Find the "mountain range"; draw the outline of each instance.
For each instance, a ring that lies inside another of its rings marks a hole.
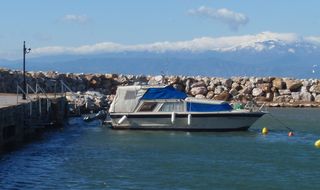
[[[33,50],[36,56],[27,59],[27,70],[47,71],[52,70],[63,72],[88,73],[111,73],[157,75],[161,74],[174,75],[186,75],[219,76],[223,77],[238,76],[271,76],[305,78],[320,78],[320,47],[319,38],[313,37],[308,37],[304,38],[291,34],[279,34],[267,32],[251,36],[216,38],[200,38],[189,41],[172,43],[168,42],[130,46],[126,46],[119,44],[102,43],[97,45],[74,48],[68,48],[52,47],[40,48]],[[5,67],[15,69],[22,69],[22,60],[12,60],[0,59],[0,67]]]

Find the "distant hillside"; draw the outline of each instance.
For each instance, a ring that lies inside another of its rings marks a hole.
[[[295,41],[289,43],[279,40],[260,41],[237,45],[227,49],[208,50],[204,51],[178,50],[165,51],[161,52],[151,51],[126,51],[115,53],[107,53],[80,55],[65,55],[45,56],[27,59],[27,70],[40,70],[44,71],[51,70],[62,72],[91,73],[112,73],[135,74],[147,74],[158,75],[162,73],[176,75],[188,75],[219,76],[225,77],[234,76],[275,76],[305,78],[320,78],[320,48],[314,44],[306,41]],[[9,61],[1,59],[0,66],[16,69],[22,69],[22,60]]]

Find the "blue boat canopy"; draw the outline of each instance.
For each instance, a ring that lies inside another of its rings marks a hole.
[[[187,111],[192,112],[204,112],[221,111],[229,111],[233,109],[232,106],[225,102],[220,104],[209,104],[201,103],[187,102]]]
[[[184,99],[187,97],[186,93],[180,91],[171,86],[167,86],[163,88],[149,88],[146,92],[141,99],[145,100],[162,99]]]

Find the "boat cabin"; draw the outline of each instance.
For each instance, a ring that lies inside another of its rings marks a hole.
[[[192,97],[188,97],[186,93],[178,90],[171,86],[118,86],[116,94],[112,103],[109,110],[110,113],[122,113],[145,112],[213,112],[224,111],[222,112],[230,111],[233,109],[227,102],[194,98]]]

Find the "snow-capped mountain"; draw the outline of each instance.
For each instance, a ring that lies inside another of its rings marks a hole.
[[[69,54],[76,55],[87,55],[105,53],[134,52],[148,52],[157,53],[174,52],[187,51],[195,53],[208,51],[227,52],[232,52],[242,50],[251,50],[256,52],[272,50],[279,48],[294,53],[295,48],[307,48],[311,50],[317,49],[320,45],[320,37],[311,36],[307,37],[299,36],[292,33],[281,33],[264,32],[254,35],[233,36],[213,38],[215,37],[206,37],[196,38],[192,40],[171,42],[166,41],[147,44],[128,45],[109,42],[105,42],[89,45],[85,45],[77,47],[50,46],[46,47],[37,48],[32,51],[34,56]]]
[[[127,45],[107,42],[77,47],[64,47],[60,46],[36,48],[32,51],[33,58],[28,60],[28,70],[57,70],[63,72],[89,72],[112,73],[145,74],[160,74],[162,71],[168,74],[191,75],[226,76],[286,76],[310,78],[320,78],[320,37],[311,36],[305,37],[290,33],[280,33],[264,32],[259,34],[216,38],[208,37],[197,38],[189,41],[167,42],[158,42],[149,44]],[[0,65],[15,68],[20,68],[21,60],[12,62],[0,61]]]

